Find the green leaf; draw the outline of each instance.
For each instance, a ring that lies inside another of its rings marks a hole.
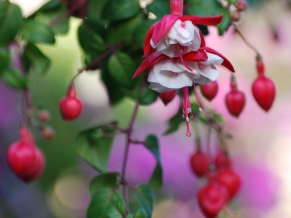
[[[118,52],[110,56],[108,63],[108,68],[110,73],[113,78],[119,85],[127,87],[132,87],[134,83],[132,76],[134,73],[137,67],[134,61],[128,54],[120,52]]]
[[[230,14],[228,10],[224,10],[223,12],[222,10],[223,16],[223,18],[221,22],[218,26],[219,35],[223,35],[225,31],[227,31],[229,27],[230,27],[232,23],[232,18],[231,20]]]
[[[129,18],[133,16],[139,12],[141,10],[139,6],[139,1],[135,0],[109,0],[105,5],[102,12],[102,19],[108,20],[111,21],[118,21],[120,20]]]
[[[110,130],[106,132],[107,136],[104,136],[104,130],[105,132],[104,126],[112,123],[111,121],[110,123],[100,124],[94,126],[79,133],[77,137],[77,146],[76,151],[79,156],[85,161],[99,172],[102,173],[107,172],[107,166],[114,137],[109,137],[107,134],[114,135],[115,130]]]
[[[62,15],[66,13],[67,9],[67,8],[64,4],[60,4],[60,2],[58,1],[51,1],[47,3],[53,2],[50,4],[52,5],[48,5],[41,10],[37,13],[37,20],[42,23],[48,26],[50,26],[50,28],[54,34],[65,34],[68,32],[69,28],[69,17],[65,17],[57,22],[54,21],[57,19]],[[52,23],[52,22],[54,22],[53,26]]]
[[[55,38],[53,33],[50,28],[43,24],[35,21],[33,20],[26,20],[23,26],[23,28],[22,37],[28,41],[34,43],[41,43],[54,44],[55,42]]]
[[[149,105],[153,103],[157,100],[158,96],[158,93],[154,91],[147,86],[146,86],[140,95],[139,101],[141,105]]]
[[[147,218],[151,218],[152,216],[153,207],[154,201],[154,196],[153,192],[149,186],[145,185],[141,185],[137,187],[137,188],[134,192],[135,197],[141,207],[145,210]]]
[[[117,192],[115,192],[113,196],[113,198],[111,202],[113,206],[117,209],[120,214],[125,214],[125,212],[126,208],[125,203],[121,194]]]
[[[101,174],[92,179],[89,186],[89,190],[92,197],[94,195],[96,191],[102,188],[106,188],[105,187],[113,189],[114,188],[118,185],[118,177],[116,173],[103,173],[105,174]]]
[[[137,15],[133,17],[122,21],[109,23],[110,24],[107,29],[107,35],[106,39],[107,43],[112,44],[114,44],[123,41],[130,41],[132,37],[134,29],[139,25],[145,20],[144,14],[142,13],[138,13]]]
[[[185,122],[185,121],[182,117],[183,113],[183,110],[181,106],[179,110],[173,117],[171,117],[167,123],[169,127],[168,128],[164,133],[163,135],[167,135],[177,131],[181,123]],[[192,103],[191,106],[192,112],[194,115],[195,116],[199,116],[200,113],[198,104],[196,103]]]
[[[225,120],[224,122],[222,115],[214,112],[213,110],[209,109],[208,108],[208,112],[213,122],[214,121],[216,123],[221,125],[224,124]],[[210,121],[208,117],[205,112],[203,113],[201,113],[199,119],[200,117],[200,121],[206,124],[210,123]]]
[[[50,0],[50,1],[43,5],[37,12],[41,11],[44,12],[45,12],[57,9],[61,4],[60,1],[56,0]]]
[[[147,218],[147,216],[146,212],[143,208],[139,208],[136,212],[135,214],[135,218]]]
[[[97,190],[92,198],[87,211],[87,218],[122,218],[125,210],[125,206],[124,201],[121,195],[117,192],[114,193],[110,188],[102,188],[98,190]]]
[[[96,49],[98,51],[103,51],[104,49],[104,41],[101,36],[87,25],[86,24],[82,24],[78,29],[78,39],[81,46],[84,51],[90,53],[96,53]]]
[[[0,77],[3,74],[5,69],[9,68],[10,64],[10,51],[8,49],[0,48]]]
[[[87,11],[87,16],[88,20],[92,20],[99,21],[101,20],[101,14],[106,3],[112,1],[110,0],[90,0],[89,3],[89,5]]]
[[[133,41],[139,48],[143,48],[143,45],[145,37],[149,29],[149,28],[156,22],[152,20],[148,20],[143,22],[139,25],[138,24],[134,30],[132,37]]]
[[[180,107],[178,112],[172,117],[171,117],[167,123],[169,127],[168,128],[163,134],[163,135],[167,135],[177,131],[181,123],[185,122],[184,121],[182,117],[183,111],[181,107]]]
[[[41,75],[45,74],[48,70],[50,66],[50,59],[45,56],[34,44],[28,43],[23,54],[24,59],[27,61],[28,61],[29,65],[31,65],[34,72]]]
[[[158,138],[154,135],[148,135],[146,138],[144,146],[155,156],[157,163],[153,173],[150,180],[149,180],[148,184],[151,188],[156,189],[161,188],[163,183],[163,179],[162,172],[163,174],[162,166],[160,158],[159,145]]]
[[[26,85],[27,81],[24,75],[20,74],[18,71],[11,69],[6,69],[5,71],[4,69],[3,77],[4,81],[11,87],[15,89],[17,89],[22,90],[26,88]]]
[[[170,8],[169,3],[164,1],[160,1],[156,0],[157,1],[154,1],[147,6],[147,8],[150,12],[154,13],[157,17],[159,19],[165,15],[168,14],[170,14]]]
[[[134,218],[133,214],[130,214],[125,217],[126,218]]]
[[[229,11],[222,6],[219,1],[215,0],[202,0],[204,1],[198,0],[189,0],[189,2],[191,6],[189,7],[187,12],[190,14],[194,14],[200,16],[213,16],[221,14],[223,14],[223,18],[222,22],[218,25],[219,34],[222,35],[223,35],[226,30],[227,32],[227,30],[231,24],[230,16],[229,15]]]
[[[124,97],[124,95],[120,88],[119,89],[119,84],[114,80],[109,71],[107,66],[103,66],[101,72],[101,78],[104,83],[106,87],[107,92],[110,102],[113,106],[117,105]]]
[[[20,9],[17,5],[13,4],[8,1],[0,1],[0,46],[2,46],[6,45],[12,41],[13,41],[20,28],[21,28],[23,23],[23,19],[22,14]]]

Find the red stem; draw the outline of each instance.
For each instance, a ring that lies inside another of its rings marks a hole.
[[[132,129],[138,112],[139,105],[139,101],[137,101],[133,111],[133,113],[127,129],[126,134],[126,142],[123,159],[121,176],[122,194],[125,202],[126,208],[126,215],[129,214],[129,209],[127,192],[126,175],[126,168],[129,150],[130,144],[132,142],[131,137],[132,133]]]

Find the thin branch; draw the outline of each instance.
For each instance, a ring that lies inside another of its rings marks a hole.
[[[127,132],[125,149],[124,154],[122,166],[121,178],[122,182],[122,192],[123,196],[126,206],[126,214],[130,213],[129,212],[129,209],[127,191],[127,185],[125,181],[126,169],[127,162],[129,150],[130,145],[131,141],[131,137],[133,125],[136,118],[139,106],[139,101],[137,101],[135,106],[133,112],[129,125],[127,129],[128,132]]]
[[[91,66],[94,66],[95,65],[102,60],[107,56],[113,52],[118,48],[121,46],[122,46],[123,42],[119,42],[119,43],[112,45],[102,54],[92,61],[89,65],[85,66],[78,71],[76,75],[72,78],[70,84],[69,82],[69,87],[73,82],[74,84],[75,79],[81,74],[85,71],[89,70]]]
[[[69,16],[76,12],[81,8],[88,2],[85,1],[83,2],[80,3],[82,4],[76,4],[67,11],[66,12],[62,14],[58,17],[54,19],[48,23],[48,27],[49,25],[50,27],[58,23]]]
[[[241,38],[249,48],[253,50],[256,54],[257,57],[261,57],[260,53],[259,52],[246,38],[238,28],[236,24],[232,23],[232,27],[233,26],[235,30]]]

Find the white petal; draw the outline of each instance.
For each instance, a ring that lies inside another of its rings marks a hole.
[[[194,31],[192,43],[192,49],[193,51],[197,51],[200,47],[201,43],[201,37],[200,39],[199,29],[196,27],[194,27]],[[193,25],[192,22],[191,24]]]
[[[213,64],[219,65],[223,63],[223,59],[216,55],[209,53],[207,53],[208,59],[207,61],[199,62],[199,64],[204,65],[210,65],[208,64],[215,63]]]
[[[212,81],[216,80],[218,77],[220,73],[215,69],[213,69],[211,65],[203,65],[199,64],[202,62],[200,62],[198,63],[199,71],[198,71],[201,75],[206,77]]]
[[[177,63],[178,62],[172,59],[169,59],[171,60],[167,60],[169,61],[165,63],[160,70],[163,71],[171,71],[175,73],[180,73],[184,71],[184,69],[182,69],[179,67],[178,67]]]
[[[158,82],[155,77],[154,72],[153,74],[153,70],[151,70],[148,76],[147,81],[150,82]]]
[[[210,81],[207,77],[203,76],[198,77],[200,78],[194,80],[194,83],[201,84],[206,84],[210,82],[211,80]]]
[[[187,65],[189,67],[193,70],[190,71],[181,61],[182,60],[178,60],[177,62],[177,66],[183,70],[193,74],[195,75],[199,75],[198,71],[196,70],[199,69],[197,63],[198,62],[184,61]]]
[[[150,88],[155,91],[161,93],[167,90],[169,90],[169,89],[163,86],[158,83],[151,82],[149,88]]]
[[[154,73],[157,80],[160,85],[161,83],[161,85],[171,89],[178,89],[187,86],[191,86],[193,83],[193,79],[191,74],[187,72],[180,73],[176,73],[169,71],[155,71],[154,69]]]
[[[153,48],[156,48],[157,47],[154,43],[152,39],[151,38],[150,43]]]

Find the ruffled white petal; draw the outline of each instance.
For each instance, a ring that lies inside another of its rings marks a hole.
[[[166,55],[172,58],[189,52],[198,50],[200,47],[201,41],[200,37],[199,30],[196,26],[193,25],[191,21],[186,21],[182,22],[181,20],[177,20],[170,30],[168,34],[156,45],[154,44],[152,40],[150,42],[151,46]]]
[[[219,56],[208,53],[208,60],[199,62],[184,61],[184,63],[179,59],[163,59],[157,62],[153,69],[149,72],[148,80],[150,83],[150,88],[158,92],[162,92],[168,90],[175,89],[179,89],[187,86],[191,86],[195,83],[202,84],[206,84],[217,79],[220,73],[216,69],[215,64],[221,64],[223,61]],[[184,65],[186,63],[187,67]]]

